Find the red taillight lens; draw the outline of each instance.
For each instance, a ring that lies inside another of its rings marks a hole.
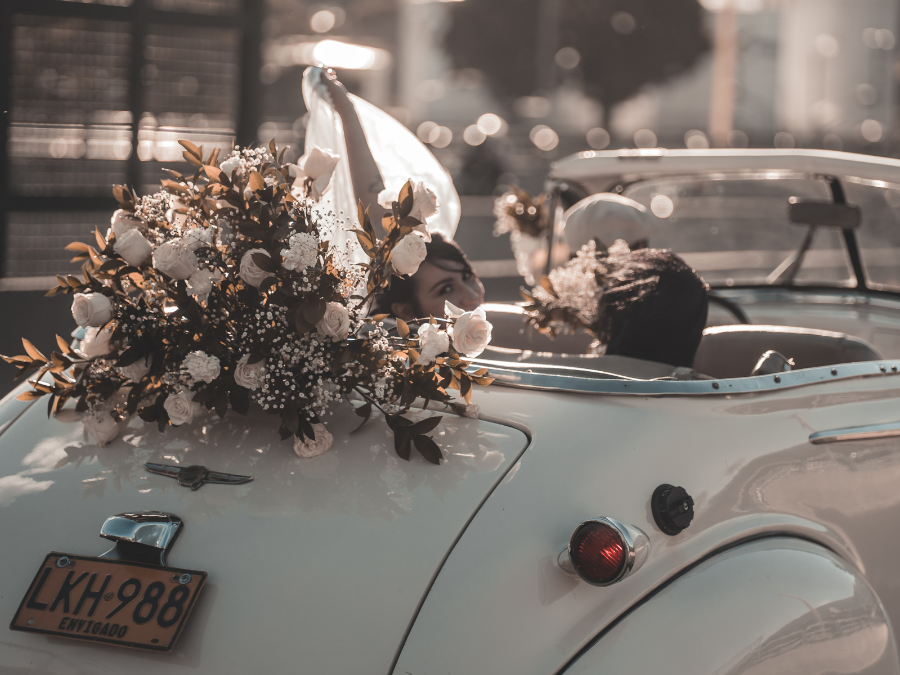
[[[606,584],[615,580],[621,574],[626,562],[626,549],[621,535],[613,526],[600,522],[586,522],[574,533],[570,543],[570,555],[572,563],[582,577],[593,584]]]

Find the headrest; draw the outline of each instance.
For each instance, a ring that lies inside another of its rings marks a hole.
[[[648,217],[646,208],[638,202],[614,193],[599,193],[579,201],[564,213],[562,223],[565,239],[571,251],[576,251],[593,238],[599,238],[604,245],[611,246],[616,240],[622,239],[630,246],[649,237],[647,225]]]

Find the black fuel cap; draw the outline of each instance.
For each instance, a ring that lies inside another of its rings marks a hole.
[[[675,536],[688,527],[694,516],[693,500],[683,487],[662,484],[654,491],[651,502],[652,513],[657,526],[666,534]]]

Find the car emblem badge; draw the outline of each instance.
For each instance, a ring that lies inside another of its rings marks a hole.
[[[190,487],[192,491],[199,489],[204,483],[226,484],[235,485],[247,483],[253,480],[253,476],[248,476],[209,471],[205,466],[195,465],[183,467],[152,463],[145,463],[145,468],[152,473],[176,478],[179,484],[186,487]]]

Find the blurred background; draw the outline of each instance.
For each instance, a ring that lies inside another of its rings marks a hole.
[[[76,270],[63,246],[74,239],[89,240],[94,226],[105,227],[115,206],[109,185],[128,182],[142,193],[155,189],[163,167],[182,169],[180,138],[211,148],[270,141],[291,146],[291,159],[302,153],[306,117],[300,89],[303,68],[318,61],[334,67],[351,91],[377,104],[415,131],[451,173],[462,197],[463,215],[457,238],[485,280],[490,300],[516,299],[520,283],[506,236],[492,237],[492,195],[510,183],[538,193],[551,161],[580,150],[664,147],[800,147],[838,149],[882,155],[900,155],[900,110],[895,93],[900,75],[897,42],[899,0],[336,0],[322,4],[297,0],[4,0],[0,5],[0,316],[0,353],[15,351],[19,335],[71,331],[67,298],[40,299],[57,274]]]

